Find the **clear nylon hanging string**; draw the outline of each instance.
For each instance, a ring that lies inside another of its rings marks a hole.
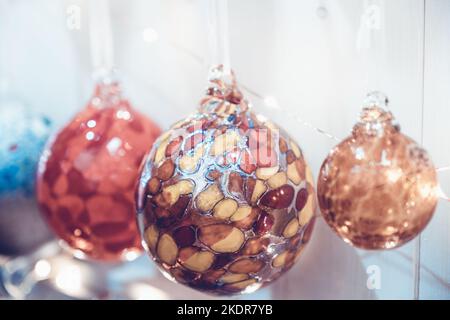
[[[420,298],[421,261],[421,233],[416,238],[414,244],[413,267],[414,286],[413,290],[413,296],[416,301]],[[425,0],[423,2],[423,17],[422,21],[423,25],[422,44],[422,60],[423,58],[422,65],[421,75],[422,85],[422,99],[421,130],[421,143],[423,146],[423,127],[424,93],[424,73],[425,43],[425,7],[426,5]]]
[[[365,80],[367,92],[380,91],[383,85],[382,76],[386,69],[386,46],[384,17],[385,5],[384,0],[365,0],[363,4],[363,10],[360,19],[360,24],[356,41],[356,49],[361,58],[365,72]]]
[[[88,0],[89,10],[89,27],[90,33],[91,55],[95,79],[105,81],[110,79],[114,71],[114,62],[113,41],[111,27],[109,4],[108,0]]]
[[[212,66],[223,65],[223,74],[227,76],[231,75],[230,55],[228,23],[228,0],[209,0],[208,17],[208,28],[209,32],[208,36],[208,40],[210,48],[210,65]]]
[[[1,1],[0,4],[0,38],[3,42],[0,46],[0,95],[7,95],[12,87],[12,80],[13,76],[12,71],[12,62],[9,61],[13,56],[11,51],[14,44],[10,45],[6,45],[11,42],[11,36],[13,33],[9,30],[11,18],[9,17],[8,10],[8,5],[13,5],[10,3],[5,1]]]

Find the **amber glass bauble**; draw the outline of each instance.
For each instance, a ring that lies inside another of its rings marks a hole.
[[[376,92],[368,96],[359,121],[355,126],[351,135],[331,150],[321,167],[317,189],[320,208],[326,221],[335,232],[348,243],[364,249],[386,249],[398,247],[412,239],[422,231],[430,220],[436,207],[438,186],[435,169],[426,151],[413,140],[400,132],[399,126],[395,124],[392,113],[386,109],[387,99],[383,94]]]

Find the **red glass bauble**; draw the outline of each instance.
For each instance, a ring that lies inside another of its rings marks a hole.
[[[135,220],[134,190],[140,164],[145,153],[160,133],[159,127],[145,116],[131,108],[129,102],[121,97],[118,83],[98,83],[94,94],[86,108],[77,114],[74,119],[60,131],[48,145],[40,160],[37,183],[37,196],[41,210],[54,232],[72,248],[90,258],[104,260],[120,260],[126,257],[127,253],[140,251],[140,239]]]

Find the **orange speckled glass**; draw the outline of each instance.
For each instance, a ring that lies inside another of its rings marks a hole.
[[[321,167],[317,189],[320,208],[326,221],[335,232],[347,242],[357,247],[368,249],[386,249],[398,247],[412,239],[423,230],[431,218],[436,207],[438,186],[435,169],[425,150],[411,139],[401,133],[390,112],[385,109],[387,98],[381,94],[376,92],[369,95],[359,121],[353,129],[352,135],[333,148]]]
[[[54,232],[73,249],[92,259],[107,260],[122,260],[127,252],[134,251],[139,252],[141,247],[140,239],[135,220],[134,189],[138,175],[139,166],[145,153],[160,133],[158,126],[146,117],[132,109],[128,101],[122,98],[118,84],[114,83],[99,83],[96,87],[95,92],[85,109],[78,113],[72,121],[62,129],[48,145],[41,158],[38,171],[37,196],[41,210]]]

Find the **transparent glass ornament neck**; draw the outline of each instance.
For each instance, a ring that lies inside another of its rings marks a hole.
[[[389,100],[385,94],[379,91],[373,91],[368,94],[365,99],[357,122],[353,129],[353,135],[356,136],[359,134],[370,135],[379,137],[387,132],[392,132],[399,131],[399,127],[393,115],[388,108]]]
[[[373,91],[368,94],[365,99],[363,103],[363,108],[360,114],[359,121],[364,123],[379,122],[391,122],[394,118],[392,114],[388,109],[388,105],[389,101],[387,97],[384,93],[377,91]]]
[[[233,71],[232,70],[227,74],[224,70],[224,66],[222,65],[212,66],[209,72],[209,85],[206,91],[206,95],[201,99],[199,110],[202,113],[208,113],[212,112],[222,116],[228,116],[232,114],[236,114],[247,111],[249,109],[249,105],[239,88]]]
[[[219,64],[217,65],[212,65],[209,70],[208,75],[208,81],[212,83],[221,83],[223,88],[224,87],[237,87],[237,83],[236,78],[234,73],[231,69],[227,70],[223,64]]]
[[[97,109],[112,108],[120,106],[126,108],[130,108],[129,104],[124,100],[122,94],[122,90],[118,81],[113,80],[110,78],[104,78],[96,83],[93,95],[90,101],[89,106]]]

